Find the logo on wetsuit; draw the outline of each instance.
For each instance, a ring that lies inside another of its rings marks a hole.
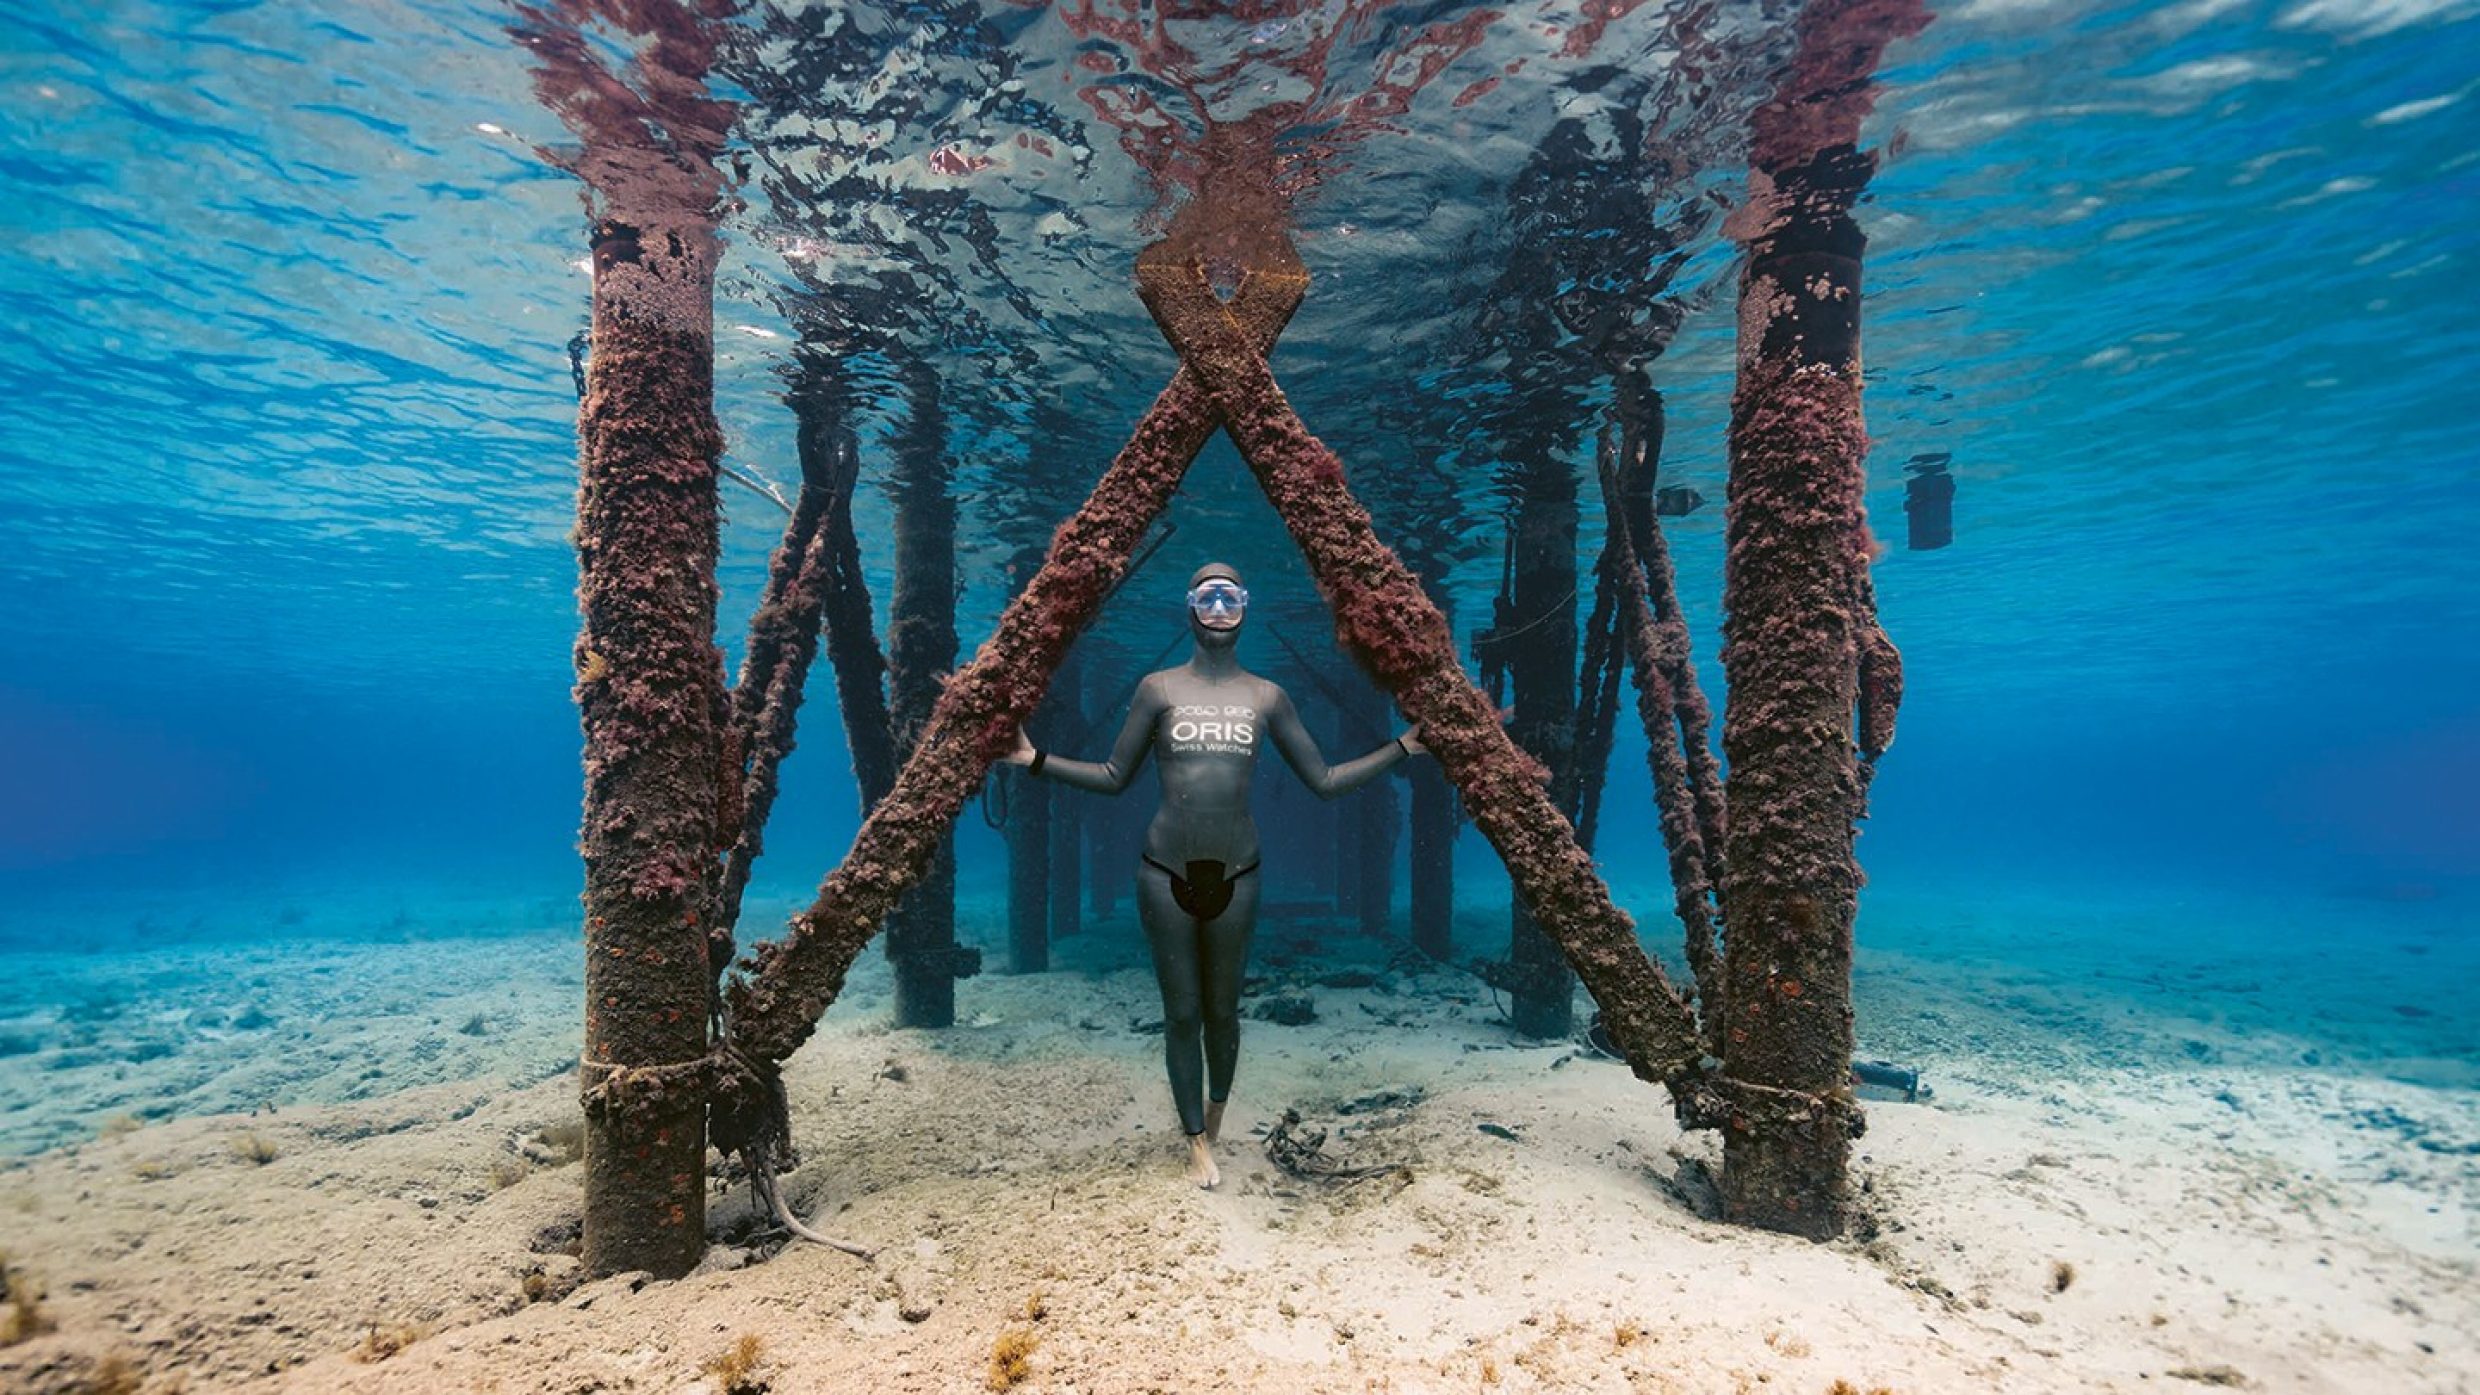
[[[1172,750],[1177,753],[1254,754],[1257,710],[1247,705],[1207,705],[1175,705],[1169,710],[1172,721],[1169,734]]]

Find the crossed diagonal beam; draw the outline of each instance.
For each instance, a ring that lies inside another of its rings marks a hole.
[[[940,839],[1035,707],[1074,639],[1088,626],[1189,466],[1217,427],[1228,430],[1304,553],[1345,646],[1415,720],[1533,911],[1602,1006],[1607,1028],[1638,1076],[1670,1085],[1686,1114],[1703,1114],[1702,1053],[1692,1012],[1640,944],[1549,795],[1540,765],[1513,746],[1485,698],[1464,674],[1447,624],[1407,567],[1376,537],[1369,515],[1345,485],[1342,463],[1300,423],[1274,380],[1266,355],[1304,296],[1309,277],[1287,240],[1258,244],[1232,298],[1216,297],[1202,263],[1177,239],[1157,243],[1138,260],[1139,291],[1183,363],[1077,513],[1055,535],[1042,567],[1002,615],[997,631],[947,686],[917,747],[810,908],[794,918],[788,938],[756,947],[750,972],[733,983],[715,1090],[714,1139],[769,1167],[789,1157],[776,1066],[808,1039],[856,959],[902,894],[924,874]]]
[[[1228,306],[1213,294],[1204,266],[1159,243],[1138,261],[1139,291],[1161,330],[1219,407],[1224,425],[1303,552],[1347,651],[1394,696],[1463,796],[1477,826],[1498,851],[1533,916],[1565,954],[1601,1008],[1610,1035],[1641,1079],[1668,1084],[1687,1113],[1703,1116],[1702,1055],[1693,1012],[1637,940],[1632,920],[1619,909],[1549,793],[1541,766],[1512,743],[1488,700],[1464,673],[1448,624],[1407,567],[1375,534],[1370,515],[1349,490],[1341,460],[1310,432],[1287,402],[1237,300]],[[1289,274],[1300,265],[1287,241],[1267,255]]]
[[[1154,402],[1079,510],[1054,536],[1042,567],[1002,615],[995,633],[947,684],[913,753],[865,820],[842,864],[826,879],[813,905],[793,918],[787,938],[755,947],[748,971],[726,991],[728,1026],[722,1054],[729,1068],[716,1081],[715,1138],[728,1149],[742,1146],[750,1109],[769,1109],[761,1076],[807,1041],[857,958],[902,894],[924,875],[940,839],[1035,708],[1075,638],[1090,625],[1152,523],[1220,422],[1220,412],[1201,379],[1184,365]],[[1228,311],[1251,353],[1269,350],[1305,294],[1306,277],[1295,264],[1246,277]]]

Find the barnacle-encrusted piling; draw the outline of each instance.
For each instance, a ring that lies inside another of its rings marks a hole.
[[[1721,1020],[1721,967],[1717,944],[1717,923],[1707,846],[1696,812],[1690,756],[1679,714],[1686,702],[1672,683],[1680,670],[1666,651],[1667,642],[1628,519],[1628,504],[1638,493],[1632,474],[1649,473],[1649,458],[1630,453],[1624,431],[1622,448],[1615,458],[1606,455],[1600,465],[1607,524],[1620,554],[1613,578],[1619,632],[1647,745],[1648,762],[1674,895],[1674,908],[1684,930],[1685,955],[1696,985],[1698,1017],[1710,1055]],[[1702,695],[1691,693],[1687,700],[1701,707]],[[1666,559],[1660,570],[1665,584],[1670,576]]]
[[[911,416],[894,441],[894,582],[887,639],[889,709],[899,761],[914,749],[938,699],[940,687],[956,656],[955,504],[949,492],[945,418],[936,371],[927,363],[914,359],[904,371]],[[945,838],[924,877],[901,899],[887,927],[887,953],[894,972],[894,1020],[901,1027],[948,1027],[955,1021],[956,980],[966,964],[955,939],[955,868],[951,846]]]
[[[712,315],[718,154],[731,108],[705,95],[722,13],[716,4],[580,4],[522,10],[516,36],[536,55],[536,90],[581,141],[561,158],[584,182],[592,215],[592,350],[579,418],[578,560],[582,630],[573,650],[584,747],[586,1018],[581,1074],[587,1095],[584,1262],[597,1273],[637,1268],[672,1277],[690,1269],[704,1248],[703,1099],[692,1083],[640,1090],[629,1108],[605,1108],[613,1080],[664,1077],[705,1054],[710,983],[704,925],[726,821],[737,821],[738,787],[723,778],[727,696],[715,635],[720,431],[712,410]],[[637,82],[607,71],[578,25],[605,18],[633,40]]]
[[[1724,1209],[1732,1220],[1821,1239],[1841,1233],[1849,1215],[1848,1152],[1862,1119],[1849,1087],[1853,1035],[1850,978],[1859,871],[1852,847],[1867,788],[1853,728],[1869,670],[1892,673],[1891,650],[1864,607],[1871,548],[1862,509],[1867,440],[1861,412],[1860,317],[1862,234],[1850,212],[1875,163],[1857,144],[1884,45],[1927,22],[1918,0],[1816,0],[1799,17],[1790,72],[1754,120],[1750,201],[1729,229],[1748,249],[1741,281],[1738,380],[1732,406],[1725,598],[1727,825],[1723,896],[1728,931],[1724,959]],[[1867,711],[1874,746],[1891,737],[1891,704],[1873,698]]]

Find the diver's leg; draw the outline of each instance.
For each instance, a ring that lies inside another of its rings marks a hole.
[[[1149,864],[1141,864],[1138,879],[1139,910],[1152,952],[1164,1008],[1164,1049],[1167,1075],[1181,1125],[1190,1142],[1189,1177],[1201,1187],[1212,1187],[1220,1181],[1205,1140],[1201,990],[1197,922],[1175,903],[1168,874]]]
[[[1260,873],[1252,871],[1233,882],[1233,897],[1222,913],[1202,927],[1202,1005],[1204,1050],[1209,1098],[1204,1115],[1206,1136],[1218,1142],[1224,1111],[1233,1084],[1240,1038],[1239,1000],[1259,903]]]

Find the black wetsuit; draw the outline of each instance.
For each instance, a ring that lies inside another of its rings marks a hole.
[[[1124,791],[1152,750],[1156,755],[1164,800],[1147,833],[1137,887],[1140,912],[1152,949],[1165,1009],[1165,1054],[1172,1092],[1184,1129],[1193,1136],[1205,1130],[1201,1082],[1218,1102],[1230,1093],[1239,1042],[1238,998],[1259,899],[1258,838],[1248,805],[1251,777],[1261,741],[1270,739],[1305,785],[1322,798],[1337,798],[1389,770],[1407,755],[1398,740],[1343,765],[1329,766],[1281,687],[1229,663],[1219,673],[1198,662],[1152,673],[1141,683],[1109,760],[1095,763],[1045,756],[1041,774],[1104,795]]]

